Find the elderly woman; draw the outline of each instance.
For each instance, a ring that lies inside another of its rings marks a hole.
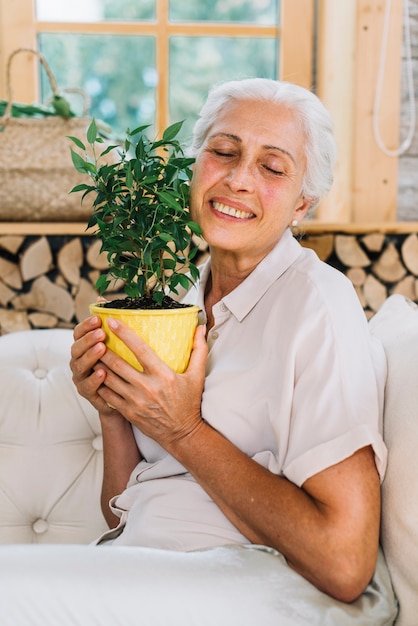
[[[319,100],[309,91],[292,84],[265,79],[249,79],[222,84],[211,91],[195,127],[192,152],[196,159],[191,186],[191,214],[200,225],[210,248],[210,259],[201,270],[201,280],[183,300],[200,304],[206,322],[197,329],[190,363],[185,374],[176,374],[163,364],[145,343],[121,323],[109,322],[113,332],[129,346],[145,369],[140,373],[104,347],[104,333],[96,316],[85,320],[75,328],[71,365],[77,390],[99,410],[103,430],[105,459],[102,507],[112,530],[97,542],[139,546],[188,553],[226,545],[243,557],[259,550],[271,575],[272,623],[365,624],[387,624],[394,615],[394,600],[379,548],[380,484],[386,465],[386,449],[380,433],[385,366],[382,350],[371,342],[365,317],[350,281],[297,243],[288,226],[299,224],[331,186],[335,147],[329,115]]]

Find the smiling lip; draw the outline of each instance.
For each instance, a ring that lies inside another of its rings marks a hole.
[[[215,210],[220,213],[240,219],[248,219],[256,217],[253,213],[237,209],[219,202],[212,202],[212,205]]]

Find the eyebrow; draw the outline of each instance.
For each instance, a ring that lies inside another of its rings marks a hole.
[[[208,139],[212,139],[218,137],[224,137],[232,140],[238,143],[243,143],[240,137],[236,135],[228,133],[220,132],[210,135]],[[273,145],[263,145],[262,147],[267,150],[273,150],[282,153],[290,158],[295,165],[296,161],[293,155],[288,151],[280,147]]]

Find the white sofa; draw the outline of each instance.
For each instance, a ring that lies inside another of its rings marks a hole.
[[[128,548],[118,550],[85,546],[106,528],[99,504],[102,467],[100,424],[96,413],[88,403],[78,396],[72,383],[68,364],[72,333],[69,329],[18,331],[0,338],[0,545],[0,585],[11,577],[22,583],[29,612],[23,619],[21,608],[16,618],[0,610],[0,623],[5,626],[45,625],[42,609],[48,601],[44,588],[38,587],[40,562],[49,567],[56,559],[65,560],[65,575],[68,579],[68,588],[78,584],[78,594],[86,595],[85,615],[80,622],[76,607],[55,619],[56,626],[98,624],[142,624],[139,618],[145,607],[136,605],[134,585],[136,566],[135,551]],[[382,341],[388,359],[388,378],[385,403],[384,432],[389,451],[388,471],[383,487],[382,544],[400,606],[396,626],[418,626],[418,457],[418,306],[402,296],[396,295],[390,297],[370,322],[371,331]],[[165,626],[203,624],[233,625],[233,621],[221,621],[228,607],[215,598],[209,612],[211,619],[196,622],[175,610],[175,599],[157,598],[157,602],[172,602],[170,621],[154,621]],[[163,566],[150,552],[148,580],[150,587],[163,576],[172,576],[179,585],[182,577],[174,562],[166,561]],[[26,544],[49,544],[32,548],[28,557]],[[264,622],[248,614],[248,624]],[[59,592],[51,587],[49,598]],[[258,566],[254,555],[254,577]],[[52,544],[61,544],[58,552]],[[191,593],[200,594],[198,586]],[[199,566],[200,555],[193,566]]]

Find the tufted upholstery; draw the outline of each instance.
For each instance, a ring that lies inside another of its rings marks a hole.
[[[101,436],[98,416],[89,404],[77,395],[68,366],[72,331],[55,329],[16,332],[0,337],[0,543],[88,543],[107,528],[98,506],[102,472]],[[417,584],[418,544],[417,526],[418,496],[417,480],[418,406],[417,368],[418,360],[418,306],[402,296],[394,295],[389,298],[370,322],[371,332],[383,343],[388,363],[388,379],[385,392],[384,434],[389,450],[388,472],[383,485],[383,511],[382,544],[400,605],[396,626],[418,626],[418,602]],[[95,568],[94,580],[101,581],[96,591],[104,618],[93,623],[137,624],[137,591],[144,586],[134,578],[143,570],[148,577],[149,568],[136,563],[136,550],[93,549],[88,546],[70,553],[67,546],[2,546],[0,550],[0,576],[9,581],[10,567],[15,567],[16,584],[10,583],[19,602],[6,591],[2,599],[2,626],[4,619],[4,598],[17,610],[22,593],[23,575],[27,570],[27,592],[33,591],[33,579],[27,566],[39,562],[38,554],[61,562],[65,556],[65,577],[54,582],[70,580],[72,585],[68,600],[73,608],[74,582],[80,574],[68,572],[68,561],[74,553],[74,564],[84,557],[83,574],[86,566]],[[118,572],[118,593],[101,595],[103,567],[102,559],[117,559],[105,582],[114,590],[114,573]],[[128,616],[119,622],[121,607],[121,588],[129,590],[132,607],[126,602]],[[40,612],[38,621],[31,619],[30,625],[56,624],[56,604],[50,614],[51,621],[46,621]],[[80,599],[84,592],[91,598],[87,585],[82,585],[77,607],[83,613],[85,599]],[[179,611],[177,622],[170,619],[158,623],[191,624]],[[167,571],[164,562],[157,573],[158,580]],[[5,625],[29,624],[11,618]],[[84,619],[70,623],[86,626]],[[30,599],[31,611],[37,604]],[[62,603],[61,611],[69,609]]]
[[[102,471],[102,445],[99,419],[94,409],[75,392],[68,363],[73,332],[65,329],[18,331],[0,337],[0,543],[88,543],[107,528],[99,506]]]

